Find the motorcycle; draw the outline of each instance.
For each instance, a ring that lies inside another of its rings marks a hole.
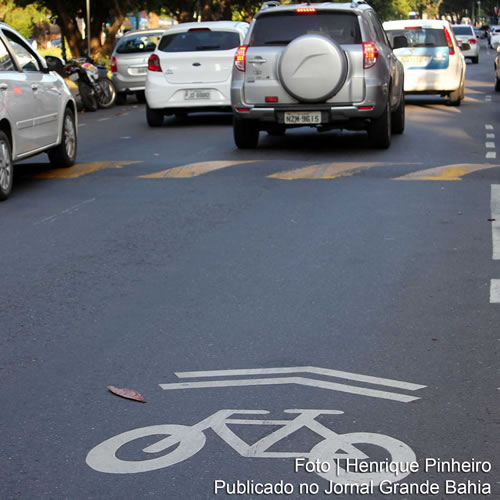
[[[99,108],[108,108],[112,106],[116,99],[116,91],[112,82],[106,75],[106,71],[105,67],[96,65],[86,58],[74,59],[69,61],[64,68],[66,74],[68,78],[76,83],[78,87],[81,100],[84,108],[89,111],[95,111]]]

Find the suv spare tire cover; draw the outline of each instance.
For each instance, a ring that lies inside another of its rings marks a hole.
[[[283,52],[279,64],[279,75],[281,83],[290,95],[301,101],[308,102],[317,102],[324,101],[337,93],[345,82],[347,71],[347,60],[344,52],[337,43],[327,37],[319,35],[304,35],[292,41]]]

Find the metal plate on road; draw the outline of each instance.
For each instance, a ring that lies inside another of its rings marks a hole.
[[[187,100],[199,100],[210,99],[210,90],[206,89],[197,89],[195,90],[186,90],[185,92],[184,99]]]
[[[321,124],[321,112],[320,111],[316,112],[284,112],[284,123],[287,124]]]

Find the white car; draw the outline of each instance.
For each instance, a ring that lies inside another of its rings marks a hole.
[[[404,35],[408,41],[408,46],[393,51],[405,67],[405,76],[404,89],[406,94],[438,94],[442,96],[448,96],[450,105],[459,106],[464,97],[465,91],[465,79],[466,63],[454,34],[450,22],[441,20],[413,20],[391,21],[385,22],[383,26],[390,40],[397,36]]]
[[[462,47],[462,52],[465,57],[471,58],[473,64],[477,64],[479,61],[479,45],[477,37],[475,32],[472,26],[468,25],[452,25],[453,30],[456,38],[459,43]],[[464,48],[468,46],[471,48]]]
[[[76,103],[62,77],[52,69],[62,64],[58,58],[48,57],[46,62],[21,35],[7,25],[0,22],[0,200],[5,200],[12,190],[13,176],[13,163],[42,152],[47,152],[51,163],[57,167],[69,167],[75,163],[77,149],[77,126]]]
[[[495,49],[499,46],[500,46],[500,26],[496,26],[491,29],[490,34],[490,46]]]
[[[233,63],[236,51],[243,41],[249,25],[243,22],[215,21],[214,22],[186,23],[169,28],[164,34],[154,52],[149,58],[145,92],[146,100],[146,116],[149,126],[161,126],[165,115],[184,115],[189,112],[220,110],[230,111],[231,107],[230,87]]]

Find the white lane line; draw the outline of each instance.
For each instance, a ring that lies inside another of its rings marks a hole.
[[[489,124],[485,124],[485,129],[488,130],[493,130],[493,125]]]
[[[78,127],[83,127],[87,125],[86,123],[80,123],[79,122]]]
[[[486,148],[494,149],[495,147],[495,143],[493,142],[486,142],[485,144]]]
[[[222,370],[197,371],[191,372],[177,372],[175,373],[178,378],[199,378],[210,377],[233,376],[264,375],[299,373],[309,373],[367,383],[403,389],[412,391],[424,388],[427,386],[390,379],[364,375],[349,372],[310,366],[301,366],[299,367],[265,368],[259,369],[244,369]]]
[[[167,390],[182,389],[205,388],[224,387],[247,386],[272,385],[295,384],[361,395],[403,402],[407,403],[419,399],[418,397],[404,395],[400,394],[348,385],[301,377],[281,377],[279,378],[249,379],[229,380],[224,380],[200,382],[190,382],[166,384],[159,384],[162,389]]]
[[[490,95],[486,95],[485,98],[486,101],[490,101],[492,100],[492,96]]]
[[[87,204],[94,202],[97,199],[93,198],[89,199],[65,209],[58,214],[56,214],[46,217],[35,223],[36,224],[51,223],[55,221],[59,216],[64,215],[70,215],[78,211],[82,207]]]
[[[495,134],[493,133],[487,133],[486,136],[487,139],[493,139],[495,138]]]
[[[96,121],[101,122],[106,121],[112,119],[109,117],[105,117],[107,118],[101,118]]]
[[[488,159],[495,159],[496,157],[496,152],[487,152],[485,157]]]
[[[491,184],[491,218],[496,220],[491,222],[492,232],[492,256],[493,260],[500,260],[500,184]]]
[[[491,280],[490,289],[490,303],[500,303],[500,279],[493,279]]]

